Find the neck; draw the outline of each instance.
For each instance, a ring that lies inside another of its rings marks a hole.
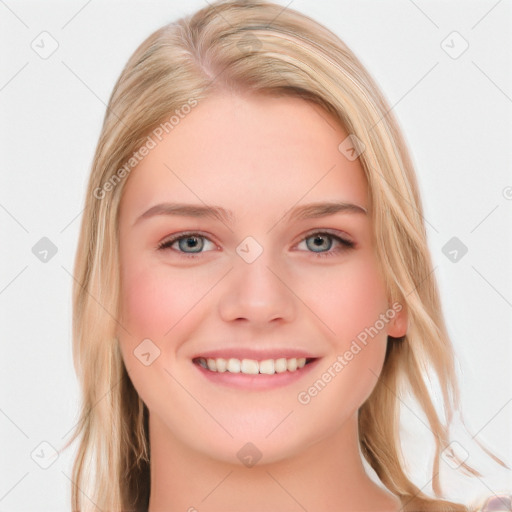
[[[148,512],[210,512],[222,510],[236,510],[240,512],[261,512],[265,510],[304,511],[312,512],[329,509],[344,512],[359,510],[386,512],[396,512],[400,506],[399,500],[372,481],[365,471],[358,448],[357,415],[349,419],[335,435],[321,440],[292,457],[269,464],[247,467],[215,460],[179,442],[158,418],[150,414],[149,429],[151,452],[151,491]]]

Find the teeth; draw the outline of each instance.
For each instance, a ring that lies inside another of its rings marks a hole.
[[[223,372],[227,371],[231,373],[241,373],[254,375],[259,373],[271,375],[277,373],[282,373],[288,371],[293,372],[305,366],[306,362],[306,358],[289,358],[269,359],[260,361],[248,359],[239,360],[235,358],[231,358],[227,360],[222,358],[198,358],[198,364],[214,372]]]
[[[244,359],[241,362],[240,371],[241,373],[250,374],[258,374],[259,372],[259,366],[258,362],[254,360]]]
[[[270,359],[266,360],[264,360],[259,363],[259,372],[263,374],[269,374],[271,375],[275,373],[275,369],[274,360]]]
[[[294,371],[296,370],[298,365],[297,360],[298,359],[289,359],[291,360],[287,360],[287,370],[290,371]]]
[[[274,365],[276,374],[277,373],[282,373],[286,371],[287,371],[287,361],[285,358],[282,358],[275,360]]]
[[[217,360],[216,358],[216,368],[217,372],[223,372],[227,371],[227,362],[226,360],[222,358],[218,358]]]
[[[232,373],[240,373],[241,368],[241,364],[240,360],[232,358],[231,357],[228,361],[227,366],[227,370]]]

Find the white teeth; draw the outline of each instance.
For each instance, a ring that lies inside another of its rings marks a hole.
[[[270,359],[266,360],[264,360],[259,363],[259,372],[263,374],[269,374],[271,375],[275,373],[274,360]]]
[[[292,372],[305,366],[306,362],[306,358],[295,358],[285,359],[287,358],[269,359],[260,361],[249,359],[240,360],[235,358],[231,358],[227,360],[223,358],[198,358],[198,364],[207,369],[214,372],[223,372],[227,371],[231,373],[241,373],[253,375],[260,373],[272,375],[276,373],[282,373],[287,371]]]
[[[258,374],[259,372],[259,367],[258,362],[254,360],[244,359],[243,359],[241,363],[241,365],[240,369],[241,373],[250,374]]]
[[[291,359],[287,361],[287,367],[288,371],[295,371],[297,368],[297,359]]]
[[[232,358],[231,357],[228,361],[227,366],[227,370],[232,373],[240,373],[241,365],[241,364],[240,360]]]
[[[216,361],[216,368],[217,372],[225,372],[227,369],[227,362],[225,359],[221,358],[217,358]]]
[[[277,373],[282,373],[286,371],[287,371],[287,361],[285,358],[282,358],[275,360],[274,365],[276,374]]]

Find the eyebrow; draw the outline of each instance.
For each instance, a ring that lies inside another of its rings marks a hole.
[[[137,218],[135,224],[142,220],[161,215],[177,216],[199,218],[210,218],[228,224],[232,224],[236,221],[236,217],[232,211],[218,206],[210,205],[189,204],[179,203],[160,203],[150,208]],[[315,218],[319,218],[340,213],[344,213],[367,214],[367,209],[358,205],[341,201],[334,201],[330,202],[319,202],[298,206],[286,212],[283,218],[288,221],[295,220],[301,220]]]

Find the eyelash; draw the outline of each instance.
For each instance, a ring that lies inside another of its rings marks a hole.
[[[327,231],[314,231],[307,234],[301,239],[299,243],[316,235],[326,236],[331,238],[340,243],[341,247],[337,249],[321,252],[307,251],[305,252],[310,252],[318,258],[330,257],[335,256],[343,252],[351,249],[355,247],[355,243]],[[182,258],[195,259],[205,252],[202,251],[194,254],[170,249],[175,242],[191,237],[203,238],[209,240],[209,238],[197,232],[188,232],[168,238],[158,244],[157,249],[160,250],[167,250],[169,249],[179,253]]]

